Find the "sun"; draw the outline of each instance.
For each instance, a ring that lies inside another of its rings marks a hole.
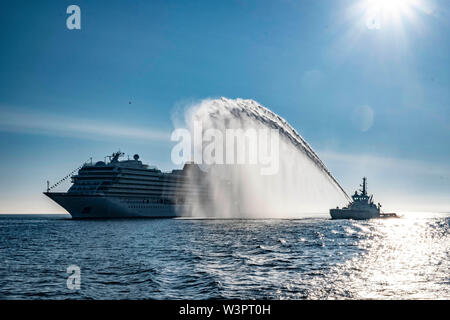
[[[371,10],[377,11],[381,13],[388,14],[397,14],[408,9],[408,8],[412,6],[415,1],[416,0],[367,0],[368,2],[368,6],[369,6]]]
[[[383,26],[394,24],[395,25],[400,25],[402,21],[407,19],[410,20],[414,19],[414,12],[418,9],[422,8],[424,0],[363,0],[366,13],[366,24],[369,29],[379,29]]]

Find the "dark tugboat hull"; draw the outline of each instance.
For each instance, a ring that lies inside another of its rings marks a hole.
[[[340,219],[344,219],[363,220],[379,218],[383,219],[386,218],[399,218],[399,216],[395,213],[383,213],[373,212],[362,210],[357,210],[335,209],[331,209],[330,212],[331,217],[333,220]]]
[[[380,218],[380,213],[376,211],[360,210],[337,209],[330,209],[330,214],[332,219],[347,219],[360,220],[364,220],[376,218]]]

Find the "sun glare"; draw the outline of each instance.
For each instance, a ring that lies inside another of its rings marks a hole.
[[[393,14],[406,9],[410,6],[411,6],[414,1],[415,0],[368,0],[369,6],[373,10],[380,11],[378,12]]]
[[[415,10],[421,10],[425,11],[425,5],[424,0],[365,0],[366,19],[367,17],[366,24],[369,29],[379,29],[383,26],[391,24],[401,24],[403,20],[414,20]]]

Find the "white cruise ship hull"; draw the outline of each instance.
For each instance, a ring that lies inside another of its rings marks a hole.
[[[67,210],[74,219],[97,218],[171,218],[184,216],[190,217],[210,211],[211,200],[208,173],[203,172],[195,163],[186,163],[181,170],[175,169],[170,172],[163,172],[155,167],[150,167],[140,162],[138,154],[134,155],[134,160],[118,160],[124,153],[116,152],[110,158],[110,163],[99,161],[95,163],[86,163],[52,186],[47,183],[47,192],[43,193]],[[66,192],[54,192],[50,191],[70,176],[73,184]],[[77,170],[77,174],[72,174]]]
[[[179,217],[185,214],[189,215],[190,209],[188,205],[156,203],[149,203],[145,200],[137,198],[129,198],[100,195],[74,195],[66,193],[56,193],[46,192],[45,194],[65,209],[74,219],[105,218],[172,218]]]

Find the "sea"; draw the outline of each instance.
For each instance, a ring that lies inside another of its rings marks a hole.
[[[78,220],[71,220],[68,215],[0,215],[0,299],[450,299],[450,213],[423,213],[405,213],[401,218],[379,219],[365,221],[331,220],[326,216],[290,220],[270,219],[258,220],[176,219]]]

